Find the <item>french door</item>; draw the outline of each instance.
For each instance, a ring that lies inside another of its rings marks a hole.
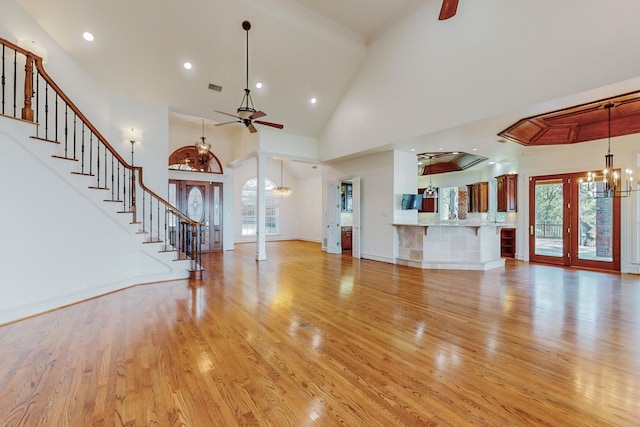
[[[587,182],[587,172],[534,177],[530,178],[530,198],[529,245],[530,261],[570,266],[616,271],[620,271],[620,198],[596,198],[600,184],[597,177],[595,181]]]
[[[169,187],[169,201],[191,219],[202,223],[203,225],[200,238],[202,243],[202,252],[223,250],[222,231],[222,183],[215,183],[196,181],[186,181],[170,180]]]

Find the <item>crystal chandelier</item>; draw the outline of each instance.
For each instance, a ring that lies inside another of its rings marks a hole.
[[[283,162],[284,161],[280,160],[281,166],[281,175],[280,186],[275,187],[272,191],[273,195],[277,197],[288,197],[290,196],[292,192],[290,188],[288,187],[284,187],[283,184]]]

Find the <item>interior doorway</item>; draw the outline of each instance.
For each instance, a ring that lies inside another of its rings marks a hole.
[[[531,262],[537,262],[614,271],[620,271],[620,198],[600,198],[596,197],[600,183],[597,176],[595,181],[587,181],[587,173],[576,173],[541,176],[530,178],[530,186],[529,257]]]
[[[360,177],[352,177],[328,183],[327,192],[327,232],[325,244],[328,253],[338,254],[351,251],[352,258],[361,258],[360,225]]]
[[[190,218],[203,224],[201,239],[203,252],[219,251],[223,249],[222,224],[223,201],[222,196],[223,184],[218,182],[169,180],[169,202],[171,203]]]

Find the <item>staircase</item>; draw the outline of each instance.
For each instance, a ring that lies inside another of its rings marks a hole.
[[[64,241],[49,248],[51,252],[35,259],[36,263],[48,265],[49,258],[57,259],[50,268],[63,265],[59,275],[74,283],[67,289],[37,298],[18,293],[18,299],[5,306],[0,301],[0,324],[5,320],[32,314],[124,287],[147,282],[187,278],[202,279],[201,254],[201,224],[190,219],[144,184],[142,168],[126,162],[47,74],[39,57],[0,37],[2,53],[0,99],[0,139],[5,158],[22,164],[26,173],[19,179],[29,181],[30,171],[40,179],[24,194],[9,186],[2,193],[4,210],[21,205],[20,198],[34,195],[49,202],[31,206],[49,217],[61,217],[41,229],[35,224],[11,224],[25,231],[10,230],[4,235],[14,236],[13,241],[29,239],[36,250],[43,242],[41,235],[51,234]],[[96,262],[96,268],[78,268],[78,277],[69,278],[65,276],[73,262],[59,258],[58,250],[82,255],[85,249],[95,253],[88,263]],[[29,254],[16,254],[7,250],[5,260],[13,258],[12,265],[24,263],[25,270],[34,260]],[[1,315],[12,304],[31,307],[7,316]],[[5,185],[13,185],[14,176],[4,176]],[[121,255],[106,254],[106,248],[116,249]],[[21,221],[17,213],[9,217],[11,222]],[[64,234],[55,228],[59,224],[66,224]],[[100,259],[107,260],[111,265],[101,266]],[[25,273],[24,285],[30,286]],[[6,292],[4,285],[0,285],[0,292]],[[102,272],[92,278],[93,271]],[[32,235],[29,230],[40,230]],[[93,235],[98,241],[90,240]]]

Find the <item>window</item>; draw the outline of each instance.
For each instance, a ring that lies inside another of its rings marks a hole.
[[[242,189],[242,236],[255,236],[257,228],[257,178],[252,178],[246,181]],[[277,186],[270,180],[265,178],[265,188],[266,192],[265,197],[265,226],[267,235],[279,234],[279,199],[272,194],[272,190]]]
[[[458,220],[458,187],[450,187],[448,188],[440,188],[440,220]]]

